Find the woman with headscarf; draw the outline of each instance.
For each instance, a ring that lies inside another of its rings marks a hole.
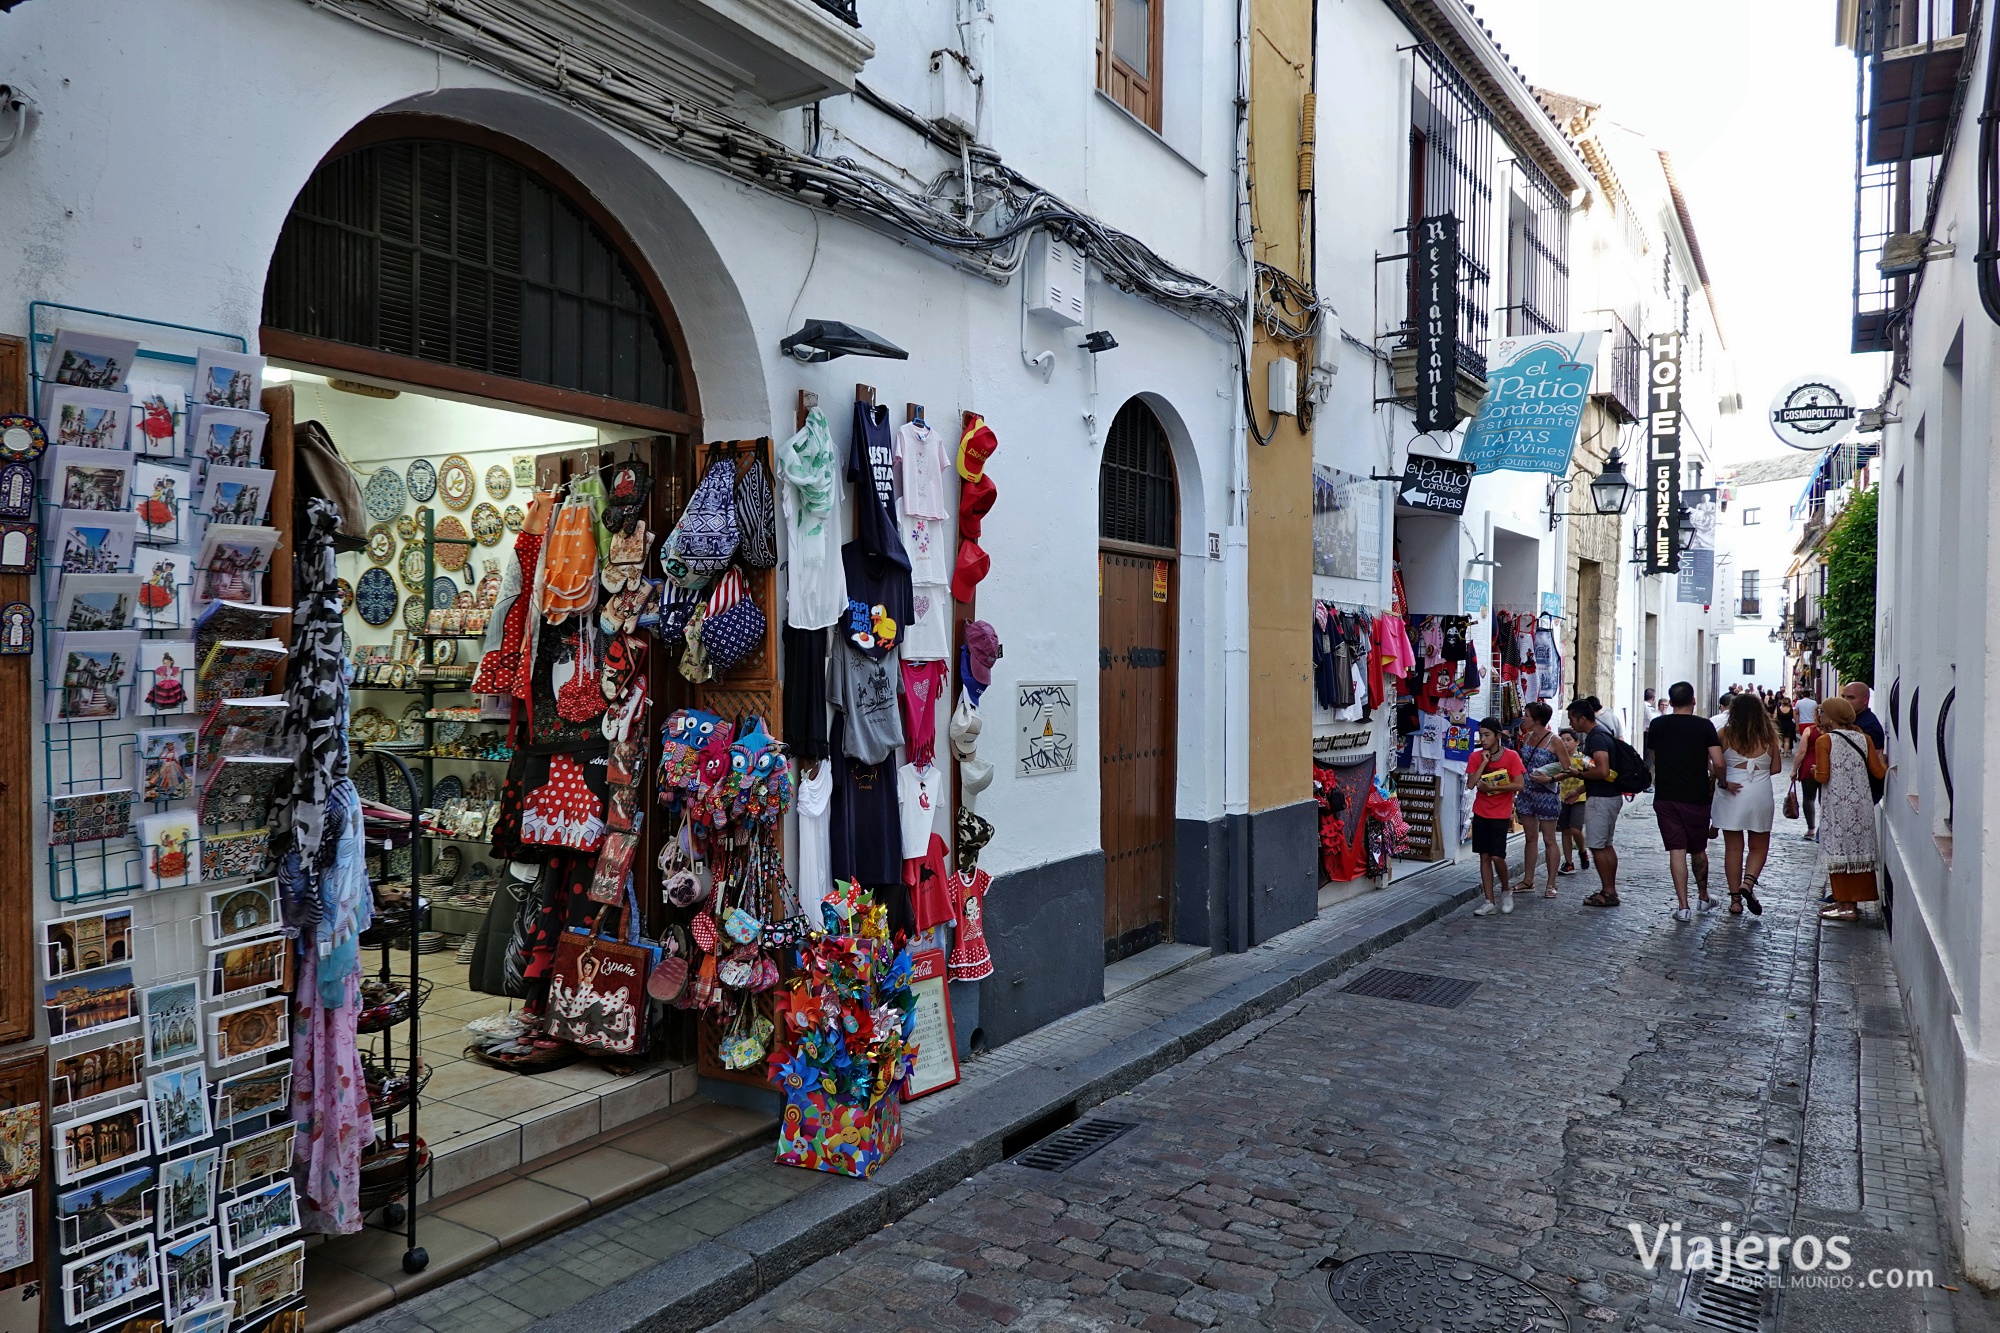
[[[1813,777],[1820,785],[1819,842],[1831,880],[1832,903],[1820,912],[1824,920],[1856,921],[1859,903],[1877,900],[1876,869],[1878,854],[1871,781],[1886,777],[1886,761],[1867,735],[1858,729],[1853,705],[1837,695],[1819,703],[1818,724],[1821,733],[1813,744]]]

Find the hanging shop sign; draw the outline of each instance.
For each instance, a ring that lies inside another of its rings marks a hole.
[[[1580,428],[1603,332],[1589,331],[1499,338],[1492,343],[1486,393],[1468,431],[1460,456],[1483,470],[1516,470],[1566,475]]]
[[[1804,451],[1817,451],[1839,441],[1855,427],[1857,415],[1854,396],[1845,385],[1829,376],[1807,376],[1790,382],[1779,389],[1771,404],[1770,419],[1774,433],[1787,446]]]
[[[1465,511],[1470,482],[1475,470],[1471,463],[1412,453],[1407,460],[1404,476],[1398,488],[1398,502],[1404,506],[1452,516],[1462,515]]]
[[[1682,491],[1682,502],[1692,517],[1693,530],[1682,556],[1677,581],[1676,602],[1706,606],[1713,604],[1716,533],[1719,517],[1718,491],[1713,488]]]
[[[1542,615],[1560,618],[1564,616],[1563,597],[1562,592],[1541,592],[1540,597],[1540,611]]]
[[[1458,312],[1457,276],[1459,265],[1458,219],[1452,214],[1425,217],[1418,222],[1411,250],[1416,290],[1416,428],[1421,432],[1450,431],[1460,422],[1456,391],[1457,374]]]
[[[1074,771],[1076,764],[1076,713],[1077,683],[1073,681],[1023,682],[1017,685],[1017,775],[1027,777]]]
[[[1469,616],[1474,616],[1484,613],[1490,604],[1490,584],[1486,580],[1468,579],[1463,580],[1462,603],[1462,613]]]
[[[1315,574],[1374,582],[1381,576],[1382,494],[1379,484],[1365,476],[1349,473],[1323,465],[1314,465],[1313,554]]]
[[[1681,420],[1681,335],[1675,332],[1653,334],[1649,340],[1647,438],[1645,570],[1646,574],[1677,573],[1680,566],[1678,515],[1680,504]]]

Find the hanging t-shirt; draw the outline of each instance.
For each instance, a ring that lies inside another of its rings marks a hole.
[[[905,764],[898,772],[899,815],[902,840],[902,854],[905,860],[920,858],[927,854],[935,826],[938,804],[943,794],[944,777],[935,765]]]
[[[787,529],[787,623],[796,629],[818,629],[834,624],[845,611],[847,600],[844,571],[839,555],[843,532],[836,455],[824,416],[816,407],[809,412],[806,425],[775,451],[776,468],[783,481],[783,505]]]
[[[931,762],[935,751],[937,731],[935,709],[946,688],[947,665],[942,661],[915,663],[905,660],[902,667],[902,704],[904,719],[906,754],[911,763],[922,765]]]
[[[835,721],[835,741],[831,763],[834,785],[830,826],[830,866],[832,877],[875,888],[899,884],[902,864],[900,827],[894,767],[887,763],[867,764],[847,757],[841,734],[845,717]]]
[[[899,501],[897,506],[898,530],[910,562],[911,575],[914,582],[948,584],[954,571],[956,553],[949,519],[910,515],[905,502]]]
[[[830,653],[828,691],[832,705],[845,717],[845,743],[848,756],[869,763],[881,763],[904,738],[898,697],[901,684],[900,663],[894,649],[881,659],[869,657],[843,641]]]
[[[867,552],[858,540],[841,548],[849,601],[846,615],[841,624],[843,639],[868,656],[879,658],[900,645],[914,617],[911,580],[908,568]]]
[[[783,696],[783,720],[786,740],[792,754],[803,762],[823,758],[827,753],[827,669],[829,634],[826,629],[801,629],[787,624],[782,635],[784,669]]]
[[[920,518],[941,519],[949,517],[945,480],[946,461],[944,441],[937,431],[925,424],[911,420],[899,427],[896,433],[896,456],[901,471],[903,504],[909,515]]]
[[[888,409],[857,400],[854,410],[852,435],[845,476],[854,485],[857,510],[856,541],[866,552],[888,559],[907,570],[910,563],[895,522],[895,463]]]
[[[1454,662],[1465,660],[1468,650],[1469,619],[1462,616],[1448,616],[1442,618],[1440,626],[1440,654],[1443,660]]]
[[[902,651],[906,660],[943,662],[950,656],[950,617],[952,597],[948,584],[917,584],[912,588],[912,619],[906,633]]]
[[[796,807],[799,815],[799,849],[797,891],[802,912],[817,929],[822,921],[822,903],[833,887],[829,860],[830,810],[834,782],[832,764],[821,763],[815,776],[801,776],[797,783]]]

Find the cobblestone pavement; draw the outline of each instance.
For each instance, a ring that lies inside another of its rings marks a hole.
[[[1461,911],[1365,963],[1478,981],[1478,989],[1455,1011],[1345,993],[1339,979],[1089,1113],[1139,1126],[1062,1174],[1000,1163],[718,1324],[719,1330],[1151,1329],[1351,1329],[1329,1297],[1327,1268],[1365,1252],[1397,1248],[1443,1251],[1505,1269],[1558,1299],[1576,1329],[1691,1329],[1704,1291],[1675,1272],[1642,1269],[1625,1224],[1789,1234],[1816,1229],[1854,1234],[1857,1262],[1933,1266],[1941,1283],[1957,1284],[1939,1246],[1937,1170],[1879,933],[1829,926],[1824,997],[1815,849],[1782,821],[1764,880],[1765,915],[1673,921],[1665,864],[1644,799],[1627,808],[1619,839],[1624,906],[1607,912],[1580,905],[1594,875],[1563,878],[1558,900],[1522,899],[1513,916],[1476,919]],[[1766,1293],[1762,1327],[1981,1330],[2000,1326],[1969,1288],[1950,1292]]]

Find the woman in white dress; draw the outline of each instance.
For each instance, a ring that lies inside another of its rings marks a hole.
[[[1753,914],[1761,915],[1763,908],[1754,890],[1767,858],[1775,810],[1773,779],[1782,762],[1782,747],[1775,724],[1756,693],[1743,692],[1732,701],[1726,722],[1719,731],[1726,771],[1713,800],[1711,820],[1723,832],[1726,875],[1730,897],[1730,914],[1740,916],[1746,903]]]

